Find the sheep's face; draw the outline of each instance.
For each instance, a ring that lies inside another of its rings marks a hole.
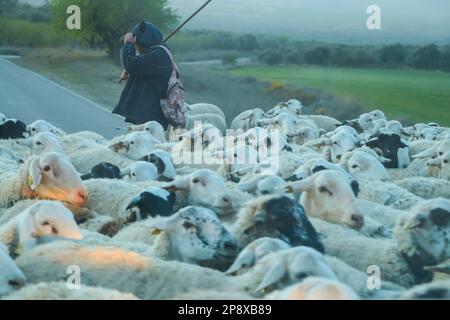
[[[440,178],[443,179],[450,180],[450,152],[447,152],[435,159],[433,159],[427,162],[427,166],[433,167],[431,166],[438,167],[440,170]]]
[[[154,121],[149,121],[151,122],[146,123],[144,127],[144,131],[145,131],[153,136],[160,143],[165,141],[166,139],[165,140],[164,128],[158,122]]]
[[[124,154],[131,159],[137,160],[143,157],[151,152],[154,148],[155,140],[151,135],[146,132],[134,132],[127,135],[124,140],[110,146],[110,149],[118,153]]]
[[[379,160],[374,157],[364,152],[356,152],[348,159],[347,164],[348,171],[354,178],[359,179],[384,180],[388,178],[388,174],[386,170]]]
[[[273,252],[290,249],[291,247],[285,242],[281,240],[267,237],[263,237],[256,240],[251,243],[241,251],[239,255],[233,264],[226,272],[227,274],[231,275],[235,275],[239,273],[247,271],[248,269],[252,267],[265,256]]]
[[[302,145],[307,142],[312,140],[315,139],[319,138],[319,130],[313,128],[307,127],[306,127],[298,129],[295,134],[291,136],[291,137],[296,144]]]
[[[331,137],[331,156],[332,162],[336,163],[340,161],[342,157],[345,153],[353,151],[359,144],[356,138],[352,135],[346,132],[339,132]]]
[[[365,113],[367,114],[363,114],[359,117],[358,122],[359,126],[364,130],[368,130],[372,128],[373,126],[373,118],[371,114]]]
[[[121,169],[116,166],[110,163],[100,163],[92,168],[90,173],[82,176],[82,180],[95,179],[117,179],[121,178]]]
[[[42,132],[44,133],[39,133],[30,138],[19,141],[17,143],[27,146],[31,149],[33,155],[39,155],[50,152],[58,152],[63,153],[59,142],[55,135],[51,133],[47,132]]]
[[[294,200],[285,196],[277,197],[270,197],[261,202],[260,198],[253,203],[254,217],[253,225],[244,230],[244,234],[254,239],[262,237],[271,237],[279,239],[293,246],[303,245],[312,247],[320,251],[325,251],[314,228],[309,221],[304,212],[302,207],[296,205]]]
[[[364,225],[364,218],[356,203],[356,196],[359,186],[356,181],[350,181],[347,175],[341,172],[334,170],[319,171],[319,172],[304,180],[292,183],[287,187],[287,191],[294,192],[303,192],[301,200],[302,204],[305,208],[308,215],[314,216],[323,219],[332,223],[344,224],[352,228],[359,229]]]
[[[38,238],[43,238],[47,237],[54,238],[60,238],[76,240],[81,240],[82,238],[81,232],[76,223],[73,214],[59,202],[41,201],[29,208],[23,212],[18,226],[19,230],[20,243],[24,245],[25,249],[32,249],[36,244]]]
[[[8,253],[8,249],[0,242],[0,297],[11,293],[16,290],[20,289],[22,287],[26,284],[26,279],[24,275],[21,270],[17,267],[12,259]]]
[[[88,198],[88,194],[86,189],[83,185],[79,174],[70,162],[68,158],[64,155],[56,153],[48,153],[38,157],[32,158],[28,164],[28,174],[27,181],[28,185],[35,193],[39,198],[57,200],[70,203],[79,206],[83,206],[87,204]]]
[[[383,157],[392,160],[384,164],[387,168],[406,168],[410,165],[409,149],[408,145],[406,145],[398,134],[380,134],[377,138],[366,143],[367,146],[371,148],[376,148],[380,149],[383,153]]]
[[[409,216],[400,221],[399,228],[397,228],[397,237],[408,237],[409,241],[419,253],[427,257],[428,263],[438,263],[450,258],[450,201],[445,199],[426,200],[412,209]]]
[[[27,126],[27,132],[31,135],[29,136],[34,136],[40,133],[48,132],[52,132],[53,126],[46,122],[47,121],[39,120],[38,120],[33,123]]]
[[[215,172],[207,169],[203,169],[195,172],[190,175],[167,186],[166,189],[170,191],[182,191],[188,193],[188,204],[191,205],[202,206],[210,208],[220,215],[228,214],[233,208],[233,202],[225,183],[224,179]]]
[[[313,249],[306,247],[298,247],[270,254],[263,258],[260,262],[256,264],[255,269],[262,270],[264,275],[262,280],[255,292],[268,291],[284,288],[289,285],[300,282],[306,278],[314,276],[335,280],[337,277],[325,261],[323,255]]]
[[[211,210],[200,207],[188,207],[181,210],[176,214],[164,222],[153,226],[158,230],[168,232],[171,243],[171,253],[174,258],[184,262],[200,264],[214,262],[231,262],[236,258],[238,251],[237,241],[229,231],[225,227],[215,214]]]
[[[384,112],[380,110],[375,110],[371,112],[370,115],[373,121],[380,120],[386,120],[386,118]]]
[[[143,161],[139,161],[134,163],[125,169],[122,173],[123,176],[129,176],[132,182],[147,181],[152,181],[157,179],[158,175],[158,168],[151,163]]]

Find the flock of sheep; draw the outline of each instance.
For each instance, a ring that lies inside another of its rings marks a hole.
[[[128,131],[110,140],[92,132],[66,133],[42,119],[29,125],[0,114],[0,299],[385,299],[450,299],[450,130],[433,123],[404,127],[400,122],[387,119],[382,111],[376,110],[344,123],[323,115],[305,115],[301,101],[291,100],[266,111],[256,109],[245,111],[233,120],[229,132],[222,110],[211,104],[190,105],[186,131],[165,130],[156,122],[129,127]]]

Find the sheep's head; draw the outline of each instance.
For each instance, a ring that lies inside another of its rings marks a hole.
[[[275,238],[264,237],[256,240],[252,242],[243,249],[233,264],[226,272],[226,273],[230,275],[234,275],[243,272],[252,267],[265,256],[273,252],[290,249],[290,245],[283,241]]]
[[[21,178],[23,184],[22,188],[22,192],[27,196],[44,199],[57,200],[79,206],[83,206],[87,204],[88,198],[88,193],[81,180],[80,175],[65,155],[57,153],[47,153],[40,156],[30,158],[24,166]]]
[[[371,148],[376,148],[382,150],[384,157],[391,160],[384,165],[388,168],[407,168],[410,163],[409,150],[409,146],[402,141],[400,135],[394,133],[388,134],[382,133],[373,139],[367,142],[366,145]]]
[[[238,246],[237,241],[234,237],[225,227],[214,212],[208,209],[200,207],[186,207],[164,221],[152,225],[153,233],[167,232],[170,238],[171,246],[171,255],[174,259],[185,262],[206,265],[227,263],[228,265],[236,258],[238,251]]]
[[[285,188],[290,192],[303,192],[301,202],[305,209],[308,215],[320,218],[333,223],[343,224],[356,229],[360,229],[364,224],[364,216],[360,211],[356,203],[356,197],[359,190],[359,184],[355,181],[350,181],[347,175],[339,171],[333,170],[324,170],[318,172],[306,179],[292,183]]]
[[[234,208],[232,199],[223,178],[215,172],[207,169],[202,169],[196,171],[189,175],[178,180],[177,180],[165,187],[166,190],[174,192],[179,191],[184,192],[188,194],[188,204],[210,208],[220,215],[225,215],[230,213]]]
[[[314,276],[335,280],[338,278],[326,262],[323,255],[312,248],[304,247],[298,247],[290,249],[276,252],[267,255],[258,262],[253,269],[257,270],[261,270],[263,276],[255,292],[269,292],[275,289],[281,289],[294,283],[297,283],[309,277]]]
[[[270,197],[260,198],[250,203],[239,213],[239,217],[237,223],[238,228],[243,228],[242,232],[249,242],[260,237],[273,237],[284,241],[293,246],[303,245],[312,247],[323,252],[324,248],[314,228],[306,216],[302,207],[296,204],[294,199],[284,196],[272,196]],[[245,246],[245,243],[240,244]]]
[[[90,173],[81,176],[82,181],[83,180],[96,179],[117,179],[121,178],[121,171],[119,167],[110,163],[109,163],[104,162],[97,165],[96,165],[92,168]]]
[[[8,249],[4,244],[0,243],[0,297],[11,293],[16,290],[22,288],[26,283],[26,279],[24,275],[21,270],[17,267],[15,263],[9,255]]]
[[[4,124],[7,120],[6,116],[2,113],[0,113],[0,125]]]
[[[61,238],[75,240],[81,240],[82,238],[81,232],[76,223],[73,214],[65,207],[61,203],[53,201],[40,201],[27,209],[20,214],[18,227],[19,235],[19,242],[23,247],[24,250],[28,250],[37,245],[39,238],[44,238],[48,237],[53,238]]]
[[[110,146],[109,148],[115,152],[120,153],[134,160],[138,160],[151,152],[154,148],[155,143],[157,142],[152,135],[146,132],[137,131],[139,132],[133,132],[129,134],[121,141],[117,143]]]
[[[164,151],[159,149],[155,149],[149,154],[141,158],[140,161],[145,161],[150,163],[156,166],[159,175],[163,178],[167,180],[172,181],[176,175],[176,171],[172,162],[170,153]]]
[[[355,151],[349,155],[345,155],[341,160],[341,164],[346,167],[347,171],[354,177],[357,179],[383,180],[389,180],[389,175],[386,169],[378,159],[371,155],[365,152],[361,151]]]
[[[46,132],[48,133],[52,133],[56,134],[57,132],[56,128],[51,124],[44,120],[37,120],[31,124],[26,127],[26,129],[30,136],[32,136],[37,135],[37,134]]]
[[[416,264],[423,266],[432,265],[450,258],[450,201],[446,199],[434,199],[423,201],[417,206],[411,209],[411,213],[400,220],[395,230],[395,234],[402,252],[408,257],[413,257],[418,260]]]
[[[18,144],[26,146],[30,148],[33,155],[39,155],[44,153],[53,152],[63,153],[61,146],[56,136],[49,132],[43,132],[34,135],[30,138],[19,140],[17,142]]]

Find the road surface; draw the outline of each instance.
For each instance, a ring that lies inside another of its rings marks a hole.
[[[8,118],[13,118],[21,120],[27,124],[39,119],[43,119],[62,129],[68,133],[83,131],[94,131],[108,138],[118,135],[117,127],[123,127],[125,124],[122,117],[114,115],[110,111],[64,87],[33,72],[18,66],[0,57],[0,112],[4,113]]]

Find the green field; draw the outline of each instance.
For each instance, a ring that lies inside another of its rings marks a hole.
[[[400,119],[408,119],[418,122],[424,122],[433,121],[445,126],[450,126],[450,73],[407,70],[360,69],[286,66],[251,66],[235,68],[230,71],[234,76],[251,76],[261,80],[304,86],[321,89],[343,98],[355,101],[371,109],[376,108],[384,110],[389,117]]]

